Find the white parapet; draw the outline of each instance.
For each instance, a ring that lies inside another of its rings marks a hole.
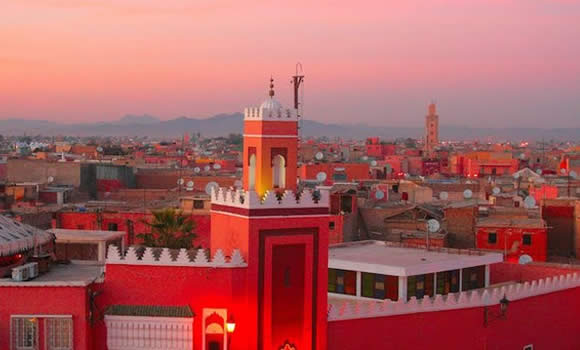
[[[451,293],[445,296],[437,295],[433,298],[426,296],[419,300],[413,297],[408,301],[372,300],[358,300],[348,299],[338,302],[328,302],[328,321],[336,321],[354,319],[382,317],[425,312],[432,312],[480,307],[499,304],[504,295],[510,301],[514,301],[573,288],[580,287],[580,277],[577,273],[573,273],[522,283],[515,283],[507,286],[495,287],[457,293]]]
[[[245,191],[238,189],[219,188],[218,190],[212,189],[211,200],[213,204],[249,209],[265,209],[288,208],[328,208],[330,193],[327,189],[319,189],[315,191],[307,189],[299,193],[287,190],[281,195],[273,191],[266,192],[263,197],[259,197],[256,191]]]
[[[167,248],[162,248],[160,254],[156,259],[153,248],[146,247],[142,257],[139,257],[135,248],[131,246],[125,254],[121,254],[117,246],[110,245],[108,251],[106,264],[139,265],[164,266],[206,267],[227,268],[232,268],[247,267],[247,264],[239,250],[235,249],[232,252],[231,257],[227,258],[222,250],[218,249],[211,260],[208,258],[204,249],[198,249],[193,260],[188,256],[186,249],[180,249],[174,259]]]
[[[244,120],[249,121],[265,121],[291,121],[296,122],[298,119],[295,110],[287,109],[282,109],[274,110],[266,108],[253,107],[249,107],[244,109]]]

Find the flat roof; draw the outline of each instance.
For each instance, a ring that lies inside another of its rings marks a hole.
[[[60,287],[84,287],[94,282],[103,275],[104,269],[102,265],[92,264],[80,264],[70,263],[72,264],[52,265],[50,271],[41,275],[34,279],[27,281],[19,282],[15,281],[10,278],[0,278],[0,287],[41,287],[45,286]]]
[[[53,233],[56,237],[56,243],[74,243],[99,242],[106,241],[115,240],[124,236],[126,231],[117,231],[95,230],[64,229],[51,229],[47,231]]]
[[[395,276],[410,276],[445,271],[503,262],[503,254],[469,250],[441,249],[436,248],[430,250],[397,246],[380,241],[362,241],[333,245],[329,248],[329,268],[374,273]]]

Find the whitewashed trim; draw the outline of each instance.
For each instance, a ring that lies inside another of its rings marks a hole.
[[[147,247],[142,257],[139,260],[134,247],[130,247],[126,253],[121,254],[116,246],[110,244],[107,255],[107,264],[128,265],[174,266],[193,267],[235,268],[244,268],[248,266],[239,250],[235,248],[232,252],[230,259],[226,259],[225,255],[221,249],[217,249],[213,257],[210,261],[206,255],[205,250],[199,248],[193,261],[190,260],[185,250],[181,249],[176,259],[172,259],[168,249],[163,247],[161,254],[158,258],[154,257],[152,248]]]
[[[510,301],[514,301],[574,288],[580,287],[580,276],[576,273],[535,280],[530,282],[512,284],[508,286],[494,287],[444,295],[437,295],[433,298],[426,296],[419,300],[413,297],[408,301],[403,300],[395,301],[354,301],[350,300],[337,303],[328,302],[328,321],[335,321],[380,317],[427,312],[432,312],[471,308],[493,305],[498,305],[504,296]]]
[[[105,322],[107,330],[107,349],[112,350],[156,350],[160,349],[191,350],[193,347],[193,317],[187,318],[129,316],[105,315]]]
[[[277,135],[259,134],[243,134],[244,137],[248,137],[265,138],[298,138],[298,135]]]
[[[290,190],[285,190],[280,200],[274,191],[268,191],[261,197],[254,191],[244,191],[239,189],[233,190],[232,189],[220,188],[216,191],[214,187],[211,196],[211,203],[213,204],[248,209],[266,209],[289,208],[328,208],[330,203],[330,194],[328,189],[319,189],[320,198],[315,203],[313,191],[306,189],[298,195]]]
[[[252,215],[252,216],[237,214],[229,212],[216,210],[211,210],[212,213],[217,213],[231,216],[240,218],[263,219],[277,219],[300,218],[317,218],[330,217],[330,214],[317,214],[309,215],[305,214],[301,215],[288,215],[258,216]]]

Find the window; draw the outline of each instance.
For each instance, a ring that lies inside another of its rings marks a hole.
[[[329,269],[328,274],[329,275],[328,282],[328,291],[341,294],[356,295],[356,272],[336,269]]]
[[[273,186],[275,188],[285,188],[285,168],[286,166],[284,157],[281,155],[276,155],[273,160],[272,168]]]
[[[86,229],[85,228],[85,226],[83,225],[77,225],[77,229],[82,230]]]
[[[329,224],[329,230],[334,230],[335,228],[335,223],[334,221],[330,221]]]
[[[497,242],[497,233],[493,232],[492,233],[488,233],[488,243],[491,244],[496,244]]]
[[[523,245],[528,245],[528,246],[532,244],[532,235],[530,234],[524,234],[523,237]]]
[[[194,200],[193,205],[194,209],[204,209],[204,201],[202,200]]]
[[[108,231],[118,231],[118,224],[116,223],[108,223]]]
[[[38,350],[38,318],[11,318],[11,334],[12,350]]]
[[[384,300],[385,299],[398,300],[398,276],[391,276],[369,273],[361,273],[362,281],[362,296],[364,297]]]
[[[332,176],[333,181],[347,181],[347,175],[348,174],[340,172],[342,173],[334,173]]]
[[[255,189],[256,171],[256,155],[252,153],[249,159],[249,178],[248,176],[249,187],[250,191]]]
[[[45,324],[46,350],[73,350],[73,326],[72,319],[68,318],[48,318],[44,320]]]
[[[466,291],[474,289],[483,288],[485,281],[485,266],[475,266],[477,267],[466,268],[462,270],[463,277],[462,284],[462,291]]]

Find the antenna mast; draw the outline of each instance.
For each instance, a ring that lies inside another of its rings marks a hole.
[[[304,79],[304,75],[302,66],[299,61],[296,66],[295,74],[292,81],[294,93],[294,108],[296,112],[298,120],[298,156],[301,163],[304,161],[300,151],[300,145],[302,141],[303,117],[303,101],[304,89],[303,85]]]

